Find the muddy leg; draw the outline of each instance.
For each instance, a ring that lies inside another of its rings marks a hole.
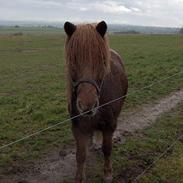
[[[75,136],[77,148],[76,153],[77,168],[75,180],[75,183],[82,183],[84,181],[85,175],[84,169],[85,165],[86,155],[87,152],[87,148],[89,137],[81,134],[78,134]]]
[[[103,132],[103,142],[102,149],[104,156],[104,183],[112,183],[112,164],[111,160],[112,144],[112,132]]]

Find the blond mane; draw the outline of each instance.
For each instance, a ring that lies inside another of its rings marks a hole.
[[[76,30],[71,37],[68,37],[66,41],[65,47],[66,61],[68,76],[68,83],[72,82],[71,81],[71,76],[72,74],[72,79],[76,79],[78,78],[74,78],[77,72],[77,76],[82,77],[84,67],[89,66],[86,68],[90,68],[90,72],[94,78],[101,79],[110,71],[110,51],[108,43],[108,38],[106,34],[103,39],[96,29],[96,24],[80,24],[82,25],[77,25],[77,29]],[[71,89],[70,86],[68,93]]]

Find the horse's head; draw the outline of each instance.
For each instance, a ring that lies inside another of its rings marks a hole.
[[[100,91],[106,74],[109,70],[110,66],[110,53],[106,36],[107,26],[103,20],[101,23],[95,24],[74,25],[74,24],[67,22],[65,23],[64,28],[67,35],[67,39],[65,47],[66,49],[66,55],[68,74],[70,82],[70,90],[72,90],[76,98],[76,102],[79,113],[86,113],[86,111],[91,111],[86,114],[90,115],[94,115],[99,104]]]

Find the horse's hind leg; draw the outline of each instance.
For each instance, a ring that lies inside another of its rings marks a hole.
[[[77,168],[75,180],[75,183],[83,183],[85,178],[85,174],[84,170],[86,157],[88,141],[89,137],[84,135],[80,133],[76,133],[78,134],[74,134],[76,141],[77,148],[76,153]]]
[[[112,183],[112,164],[111,160],[112,144],[112,137],[113,133],[111,132],[103,132],[103,142],[102,149],[104,156],[104,183]]]

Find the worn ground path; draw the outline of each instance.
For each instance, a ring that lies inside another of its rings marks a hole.
[[[20,172],[21,173],[10,174],[4,177],[0,182],[3,183],[69,183],[74,182],[72,178],[74,174],[75,170],[75,151],[74,147],[64,150],[64,154],[59,156],[59,152],[55,152],[54,154],[43,159],[39,161],[34,166],[30,167],[30,171]],[[147,104],[140,107],[127,114],[125,113],[120,115],[118,123],[118,127],[114,136],[114,141],[117,143],[123,143],[123,134],[127,132],[128,133],[132,133],[136,130],[142,129],[147,127],[153,124],[159,116],[166,112],[167,112],[176,107],[178,103],[183,102],[183,90],[179,90],[174,92],[162,99],[157,101],[153,102],[153,104]],[[88,156],[90,160],[88,164],[95,162],[95,157],[94,152],[90,152]]]

